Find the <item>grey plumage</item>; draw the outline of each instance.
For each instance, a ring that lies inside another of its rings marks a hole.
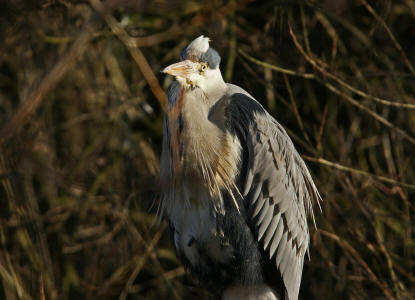
[[[180,92],[180,85],[178,81],[173,81],[168,88],[167,95],[168,97],[169,107],[173,107],[175,103],[175,102],[178,98],[178,96]]]
[[[269,207],[266,210],[265,215],[262,221],[259,226],[258,236],[258,240],[261,240],[266,230],[268,229],[273,217],[273,209]]]
[[[286,223],[282,223],[286,231],[280,241],[278,235],[274,236],[278,242],[276,262],[279,267],[284,262],[282,266],[299,264],[295,261],[301,262],[301,269],[304,255],[308,248],[309,238],[306,216],[306,207],[313,216],[311,202],[314,199],[318,201],[320,197],[308,171],[285,131],[256,101],[243,94],[238,94],[237,100],[230,102],[230,108],[239,110],[233,114],[241,118],[243,124],[250,124],[247,137],[254,140],[249,144],[253,145],[253,149],[249,150],[252,154],[253,175],[257,174],[264,182],[268,182],[269,195],[273,197],[284,217]],[[280,269],[290,299],[297,299],[299,286],[301,281],[301,272],[295,277],[290,277],[290,271]],[[268,144],[259,140],[265,136],[271,146],[264,156],[264,148]],[[290,245],[292,241],[300,247],[298,255],[296,249]],[[262,185],[254,182],[250,188],[255,190],[255,185]],[[274,244],[270,252],[275,250],[276,245]],[[288,233],[290,233],[290,238],[287,242]],[[256,161],[261,159],[261,165]],[[275,168],[268,168],[272,164]],[[261,133],[259,138],[257,132]]]
[[[200,60],[202,62],[204,62],[208,64],[210,68],[214,69],[215,68],[219,66],[221,59],[218,53],[213,48],[209,48],[206,52],[201,55]]]
[[[275,252],[277,249],[281,239],[284,229],[284,225],[282,220],[280,219],[276,230],[272,239],[272,243],[269,250],[269,257],[270,259],[274,256]]]
[[[265,200],[260,213],[257,219],[256,225],[259,226],[261,226],[264,222],[265,217],[269,211],[272,211],[269,204],[269,198],[265,198]],[[258,236],[258,240],[260,239]]]
[[[262,196],[262,194],[260,194],[258,198],[252,198],[256,200],[256,205],[254,211],[252,215],[252,217],[256,217],[259,213],[263,207],[264,205],[264,203],[267,199]],[[258,189],[255,190],[261,192],[260,189],[256,188]],[[261,186],[262,188],[262,185]],[[253,203],[254,205],[254,202]]]
[[[267,229],[266,234],[264,238],[264,243],[263,241],[264,247],[263,245],[264,250],[266,250],[272,238],[274,237],[278,224],[279,223],[281,214],[278,212],[275,216],[275,213],[272,217],[271,224],[270,223]]]
[[[257,202],[259,196],[262,191],[262,182],[259,182],[255,187],[255,189],[253,189],[252,197],[251,198],[252,204],[256,204],[254,203]],[[263,204],[263,197],[261,193],[261,198],[258,205],[260,205],[261,208]],[[258,211],[256,211],[256,213],[254,215],[255,217]],[[248,193],[244,194],[247,195],[248,195]],[[252,182],[251,185],[252,187]]]
[[[167,67],[164,71],[175,76],[177,80],[168,90],[168,105],[164,127],[163,148],[161,162],[161,179],[163,190],[161,211],[169,220],[173,230],[176,249],[180,257],[207,286],[214,284],[221,294],[227,295],[234,285],[255,286],[272,285],[272,278],[266,278],[263,263],[268,260],[279,272],[289,300],[296,300],[298,296],[304,257],[309,245],[307,214],[313,216],[312,201],[320,202],[320,196],[307,168],[284,129],[255,99],[240,87],[224,83],[218,67],[220,58],[216,51],[209,47],[209,39],[201,36],[184,49],[181,54],[182,62]],[[264,250],[265,259],[260,259],[259,248]],[[215,278],[209,278],[210,274],[223,274]],[[209,64],[207,70],[201,63]]]

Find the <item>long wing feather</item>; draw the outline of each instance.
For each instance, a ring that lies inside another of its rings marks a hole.
[[[293,144],[281,125],[266,112],[260,104],[244,91],[238,87],[229,84],[229,92],[225,99],[227,108],[226,113],[229,128],[239,137],[242,147],[245,147],[245,155],[248,160],[245,172],[240,176],[247,176],[240,181],[246,183],[241,188],[247,207],[252,207],[252,220],[247,220],[250,224],[254,224],[258,230],[257,238],[268,251],[270,259],[275,255],[275,263],[280,272],[290,300],[297,300],[300,286],[304,257],[309,245],[309,235],[307,221],[307,212],[311,215],[314,221],[312,206],[312,200],[320,201],[320,196],[308,170],[304,162],[295,149]]]

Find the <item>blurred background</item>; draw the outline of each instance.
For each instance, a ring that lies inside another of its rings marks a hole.
[[[286,129],[309,166],[324,200],[321,212],[315,209],[317,230],[310,225],[311,240],[310,259],[306,259],[300,295],[302,299],[415,299],[415,293],[415,179],[415,1],[367,0],[282,1],[226,0],[200,1],[132,0],[84,1],[51,0],[39,1],[18,0],[0,2],[0,299],[210,299],[176,259],[166,224],[154,221],[159,194],[158,175],[165,91],[172,79],[161,74],[160,70],[178,59],[180,49],[200,34],[208,36],[222,57],[221,68],[226,81],[240,85],[257,98]]]

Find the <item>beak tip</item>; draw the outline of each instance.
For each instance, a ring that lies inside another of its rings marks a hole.
[[[186,60],[185,61],[181,61],[177,63],[175,63],[164,68],[161,72],[162,73],[174,76],[178,76],[185,77],[190,73],[192,72],[192,66],[190,62]]]
[[[160,72],[164,74],[170,74],[169,69],[168,71],[168,67],[165,68],[160,71]]]

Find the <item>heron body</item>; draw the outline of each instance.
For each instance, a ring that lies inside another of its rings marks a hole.
[[[224,299],[280,299],[285,296],[290,300],[296,300],[298,296],[305,253],[309,245],[307,213],[313,215],[311,201],[320,199],[317,189],[305,165],[282,126],[250,95],[240,87],[224,82],[219,68],[220,58],[216,51],[209,46],[209,39],[201,36],[188,45],[182,52],[181,61],[166,68],[163,72],[173,75],[176,79],[168,89],[168,104],[164,122],[163,145],[161,160],[161,180],[163,191],[161,211],[168,219],[173,233],[176,252],[183,262],[212,293]]]

